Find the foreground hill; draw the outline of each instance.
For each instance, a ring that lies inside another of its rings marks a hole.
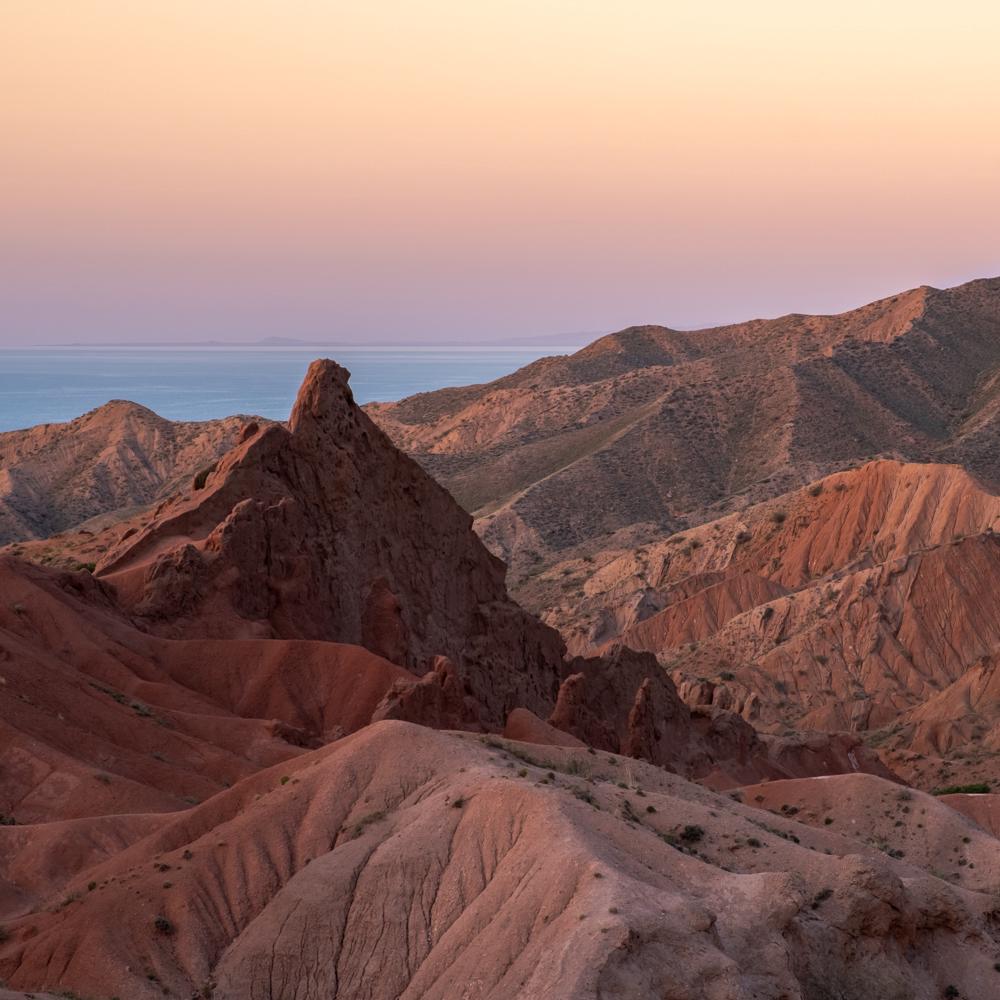
[[[614,537],[633,546],[734,511],[877,456],[958,463],[989,484],[1000,484],[996,413],[1000,400],[1000,278],[943,290],[922,287],[837,316],[788,316],[690,333],[652,326],[631,328],[603,338],[572,356],[543,359],[491,384],[422,394],[393,404],[373,404],[367,409],[396,442],[432,471],[476,517],[490,546],[510,561],[517,594],[524,578],[571,552],[582,554]]]
[[[7,922],[0,967],[10,989],[149,1000],[168,994],[202,1000],[480,997],[495,1000],[577,1000],[656,996],[686,1000],[812,998],[937,1000],[942,996],[987,997],[997,990],[997,839],[937,800],[867,775],[806,782],[778,782],[724,797],[642,762],[580,748],[546,747],[384,722],[255,775],[180,815],[103,820],[106,831],[59,888],[36,885],[43,906]],[[33,871],[51,849],[45,837],[0,827],[1,858],[13,878]],[[83,832],[63,831],[64,843],[78,843]]]
[[[15,541],[48,537],[93,518],[152,504],[175,491],[232,447],[249,418],[237,416],[202,422],[172,422],[135,403],[114,400],[70,422],[41,425],[24,430],[0,433],[0,545]]]

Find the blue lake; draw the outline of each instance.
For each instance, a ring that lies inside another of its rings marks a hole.
[[[198,420],[238,413],[254,414],[277,419],[286,419],[308,363],[315,357],[330,356],[352,371],[351,385],[358,402],[395,400],[422,391],[491,381],[547,354],[564,353],[558,350],[456,350],[434,349],[406,350],[352,350],[312,347],[289,349],[75,349],[0,350],[0,431],[69,420],[112,399],[126,399],[145,405],[165,417],[177,420]]]

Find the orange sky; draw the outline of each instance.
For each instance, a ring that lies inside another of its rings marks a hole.
[[[846,2],[611,0],[380,0],[0,0],[0,342],[262,336],[473,339],[606,330],[640,322],[692,325],[792,311],[839,309],[916,283],[947,284],[1000,271],[1000,4],[981,2]]]

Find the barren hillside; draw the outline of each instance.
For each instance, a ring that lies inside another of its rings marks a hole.
[[[249,418],[238,416],[204,422],[177,422],[166,420],[146,408],[131,402],[113,401],[65,424],[43,424],[24,430],[0,433],[0,544],[47,537],[102,515],[116,515],[152,504],[180,488],[234,445]]]
[[[603,548],[617,534],[623,543],[639,544],[719,516],[878,456],[958,463],[988,483],[1000,483],[996,416],[1000,367],[1000,278],[943,290],[922,287],[837,316],[789,316],[694,332],[640,326],[607,336],[572,356],[544,359],[488,385],[444,390],[367,408],[398,444],[419,460],[479,519],[479,529],[490,546],[510,562],[515,593],[526,576],[576,549]]]

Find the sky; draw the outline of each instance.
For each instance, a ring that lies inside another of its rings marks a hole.
[[[786,313],[838,311],[917,284],[944,286],[1000,272],[1000,4],[992,2],[737,0],[209,0],[0,0],[0,345],[285,337],[345,342],[457,340],[469,343],[607,331],[642,322],[691,327]]]

